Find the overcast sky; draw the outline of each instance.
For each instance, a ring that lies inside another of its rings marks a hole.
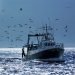
[[[0,0],[0,47],[4,48],[5,47],[22,47],[27,41],[27,34],[31,32],[31,31],[36,32],[40,31],[39,28],[43,25],[41,24],[45,25],[46,23],[52,25],[50,26],[54,27],[54,35],[56,42],[60,42],[64,43],[65,47],[75,47],[75,0]],[[67,29],[67,33],[66,31]]]

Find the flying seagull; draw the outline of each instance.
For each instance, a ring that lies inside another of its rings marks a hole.
[[[20,12],[21,11],[24,9],[20,8]]]

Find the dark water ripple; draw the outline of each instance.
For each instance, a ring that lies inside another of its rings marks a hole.
[[[26,61],[22,61],[21,58],[0,58],[0,75],[75,75],[75,51],[65,51],[64,57],[65,61],[66,62],[60,63],[51,63],[38,61],[34,60]]]

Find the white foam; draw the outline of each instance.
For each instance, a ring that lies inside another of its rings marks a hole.
[[[22,49],[23,48],[0,48],[0,53],[1,51],[4,52],[10,52],[17,53],[15,52],[20,53],[21,53]]]
[[[75,49],[75,47],[66,47],[63,49],[70,51],[74,51]]]

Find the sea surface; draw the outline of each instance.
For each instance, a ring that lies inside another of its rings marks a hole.
[[[56,63],[44,62],[35,60],[23,61],[22,61],[21,57],[21,53],[14,53],[10,51],[11,52],[7,51],[8,52],[2,51],[4,52],[0,51],[0,75],[75,75],[75,49],[68,49],[70,50],[66,49],[68,50],[65,49],[64,56],[65,62],[61,63]]]

